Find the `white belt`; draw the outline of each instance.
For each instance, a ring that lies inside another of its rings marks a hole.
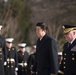
[[[8,61],[15,62],[15,60],[11,58],[10,60],[8,57],[7,61],[10,62]]]
[[[23,63],[18,63],[18,65],[23,65]]]
[[[18,63],[18,65],[25,66],[27,66],[27,63]]]

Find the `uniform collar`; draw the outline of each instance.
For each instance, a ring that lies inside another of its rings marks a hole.
[[[75,38],[70,42],[68,42],[72,44],[76,38]]]

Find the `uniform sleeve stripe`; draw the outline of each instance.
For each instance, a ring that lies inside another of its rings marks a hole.
[[[63,74],[64,74],[64,72],[60,70],[59,69],[58,73]]]

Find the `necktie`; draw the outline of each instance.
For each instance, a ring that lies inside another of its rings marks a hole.
[[[69,48],[71,45],[71,43],[69,43]]]

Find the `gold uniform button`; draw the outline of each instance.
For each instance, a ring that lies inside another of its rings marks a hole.
[[[66,60],[66,58],[63,59]]]
[[[65,62],[64,63],[65,65]]]
[[[72,55],[74,55],[73,53]]]
[[[33,65],[30,66],[33,67]]]
[[[12,68],[14,67],[12,66],[11,66]]]
[[[9,65],[9,62],[8,63]]]
[[[64,55],[66,56],[66,52]]]
[[[38,72],[35,73],[38,74]]]
[[[65,66],[64,67],[65,69]]]
[[[72,60],[75,60],[75,58],[72,58]]]
[[[1,58],[0,58],[1,61],[3,59]]]
[[[9,49],[8,49],[9,51],[11,50]]]
[[[11,49],[14,50],[14,48]]]

